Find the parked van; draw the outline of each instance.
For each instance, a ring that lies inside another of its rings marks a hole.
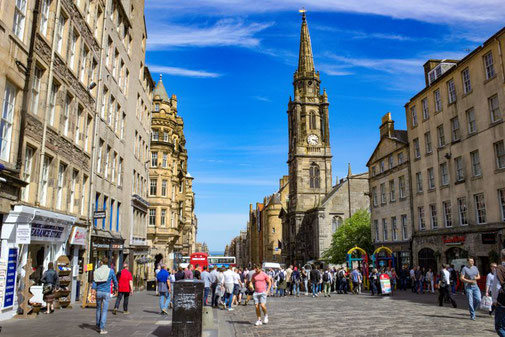
[[[262,265],[262,269],[265,270],[272,269],[276,270],[280,270],[281,269],[281,265],[279,263],[269,262],[264,262]]]

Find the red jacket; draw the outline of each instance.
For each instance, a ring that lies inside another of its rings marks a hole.
[[[133,289],[130,289],[130,281],[132,280],[132,276],[130,272],[126,269],[122,269],[121,272],[121,274],[118,280],[118,291],[121,292],[129,292]]]

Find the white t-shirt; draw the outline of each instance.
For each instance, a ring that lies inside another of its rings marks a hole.
[[[234,275],[237,274],[232,271],[233,270],[228,269],[223,273],[224,277],[224,283],[227,284],[227,283],[232,284],[234,283]]]
[[[450,283],[450,272],[448,270],[444,269],[443,268],[442,273],[444,275],[442,275],[445,280],[446,284],[449,285]]]
[[[233,278],[234,284],[239,284],[240,280],[240,275],[238,273],[234,273]]]
[[[490,274],[489,272],[486,278],[486,287],[490,288],[488,289],[490,290],[492,284],[495,276],[491,271]]]

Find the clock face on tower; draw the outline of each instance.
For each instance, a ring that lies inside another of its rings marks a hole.
[[[313,134],[312,134],[307,137],[307,141],[309,145],[317,145],[319,141],[318,136]]]

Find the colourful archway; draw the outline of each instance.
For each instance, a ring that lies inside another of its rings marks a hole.
[[[368,278],[369,272],[368,264],[369,262],[368,255],[365,250],[357,246],[353,247],[347,253],[347,258],[346,260],[348,269],[350,272],[353,268],[353,262],[357,262],[358,266],[361,267],[363,278],[363,284],[367,290],[369,287],[369,282]],[[353,257],[353,252],[358,252],[362,255],[356,256],[358,257]],[[350,285],[352,290],[352,282]]]
[[[374,252],[372,256],[372,263],[375,269],[376,268],[382,267],[380,264],[381,261],[384,261],[387,266],[391,268],[395,268],[395,259],[392,251],[390,248],[383,246],[377,248]],[[381,252],[385,252],[387,256],[379,256],[380,251]]]

